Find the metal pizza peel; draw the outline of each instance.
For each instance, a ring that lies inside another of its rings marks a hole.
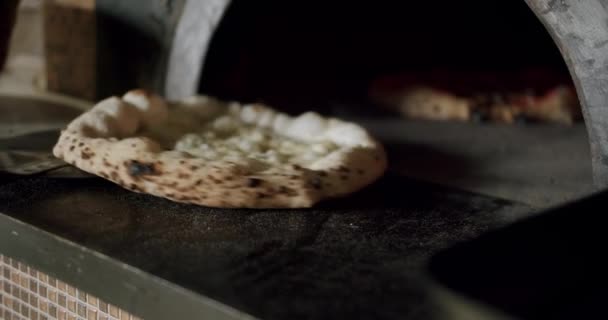
[[[19,175],[32,175],[43,174],[56,177],[90,177],[91,175],[74,167],[60,159],[53,156],[52,149],[59,136],[59,129],[52,129],[5,137],[0,137],[0,173]]]

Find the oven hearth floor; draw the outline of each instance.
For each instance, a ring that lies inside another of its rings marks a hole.
[[[553,206],[579,198],[592,192],[593,188],[588,138],[584,124],[580,123],[570,127],[550,125],[527,125],[519,126],[402,121],[398,119],[386,120],[360,121],[386,144],[392,169],[407,176],[426,181],[523,203],[540,208]]]

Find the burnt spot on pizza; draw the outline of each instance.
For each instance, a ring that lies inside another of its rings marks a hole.
[[[260,192],[256,194],[257,198],[262,199],[268,196],[267,194]]]
[[[199,179],[195,181],[194,185],[197,186],[201,185],[203,181],[202,179]]]
[[[95,153],[89,150],[82,150],[80,155],[82,159],[87,160],[94,156],[95,154]]]
[[[247,186],[251,188],[254,188],[260,186],[262,184],[263,180],[256,178],[248,178],[247,182]]]
[[[310,181],[310,185],[315,189],[318,190],[322,189],[322,184],[320,179],[316,178]]]
[[[73,151],[75,148],[74,144],[73,146],[72,144],[69,149],[71,151]]]
[[[146,163],[135,160],[130,160],[132,161],[127,161],[126,164],[127,171],[131,176],[136,177],[148,175],[154,175],[158,174],[154,164],[152,163]]]
[[[292,165],[293,170],[297,170],[298,171],[302,170],[302,167],[299,165],[296,164]]]
[[[106,158],[103,158],[102,161],[103,165],[107,167],[112,167],[111,162],[110,164]],[[117,166],[114,166],[115,169],[117,169]]]
[[[281,186],[279,189],[279,193],[284,194],[291,197],[294,196],[298,195],[297,194],[296,190],[293,189],[285,186]]]
[[[175,196],[175,194],[171,193],[167,193],[166,196],[172,198],[176,197]]]
[[[219,179],[212,175],[208,175],[207,178],[208,179],[211,181],[213,182],[211,183],[218,184],[222,184],[223,181]]]
[[[116,180],[117,180],[119,176],[117,172],[116,171],[112,171],[111,173],[110,171],[110,175],[111,179]]]
[[[77,145],[80,147],[84,146],[84,144],[85,143],[81,142]]]
[[[136,191],[140,189],[138,187],[136,184],[132,183],[129,185],[129,188]]]
[[[129,145],[133,148],[136,148],[137,147],[136,143],[131,143],[131,145]]]
[[[344,166],[339,166],[338,170],[341,172],[345,172],[346,173],[350,172],[350,169]]]
[[[108,179],[109,177],[109,175],[105,172],[100,172],[99,174],[104,178]]]
[[[186,173],[181,172],[178,174],[178,178],[181,179],[187,179],[191,176],[190,175]]]
[[[187,162],[186,161],[182,159],[183,160],[179,160],[179,164],[182,165],[183,165]]]
[[[198,168],[198,166],[193,165],[188,168],[192,171],[196,171]]]

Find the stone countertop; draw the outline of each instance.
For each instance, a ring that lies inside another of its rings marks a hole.
[[[427,259],[439,250],[530,214],[530,208],[524,205],[411,180],[390,173],[373,186],[351,197],[326,202],[311,210],[225,210],[179,204],[151,196],[133,193],[98,178],[0,178],[0,225],[0,251],[26,262],[146,319],[192,317],[205,315],[220,319],[245,318],[249,315],[263,319],[331,319],[354,318],[395,319],[427,319],[432,316],[431,302],[426,294],[424,278]]]

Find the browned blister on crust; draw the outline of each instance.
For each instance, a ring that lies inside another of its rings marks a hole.
[[[224,103],[205,96],[196,97],[176,102],[167,102],[158,96],[138,90],[131,91],[121,98],[113,97],[102,101],[90,110],[74,120],[62,133],[53,151],[54,155],[83,170],[114,182],[129,190],[153,195],[179,202],[223,208],[288,208],[309,207],[326,198],[343,196],[357,191],[377,179],[386,170],[387,160],[383,147],[358,125],[335,119],[324,118],[314,113],[307,113],[297,117],[291,117],[261,105],[244,106]],[[227,114],[238,119],[244,124],[304,143],[329,141],[338,147],[326,155],[304,165],[286,162],[259,168],[247,165],[247,161],[241,162],[219,158],[211,160],[169,147],[163,142],[141,133],[152,128],[160,132],[178,109],[187,109],[192,116],[181,119],[192,126]]]

